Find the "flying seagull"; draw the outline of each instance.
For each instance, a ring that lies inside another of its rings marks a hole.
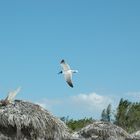
[[[72,74],[75,73],[79,72],[76,70],[71,70],[70,66],[66,63],[64,59],[60,62],[62,68],[62,72],[61,70],[58,74],[63,74],[65,79],[69,86],[73,88],[72,78]]]

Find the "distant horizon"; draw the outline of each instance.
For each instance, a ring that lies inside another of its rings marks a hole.
[[[133,102],[140,102],[140,73],[140,62],[139,64],[140,56],[140,20],[139,16],[140,10],[140,1],[132,1],[128,0],[120,1],[85,1],[81,0],[77,1],[27,1],[0,1],[0,16],[1,20],[0,27],[0,93],[0,99],[4,99],[9,91],[21,86],[22,88],[21,92],[17,95],[16,99],[20,99],[40,104],[57,116],[70,116],[70,118],[75,118],[92,117],[96,119],[100,118],[101,111],[110,103],[111,103],[114,109],[117,106],[121,98],[127,99]],[[72,69],[76,69],[80,72],[73,76],[73,80],[74,88],[70,88],[65,81],[63,76],[56,74],[61,70],[60,61],[64,58],[70,65]]]

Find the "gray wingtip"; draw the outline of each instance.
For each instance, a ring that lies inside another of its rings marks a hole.
[[[74,87],[72,83],[71,82],[67,82],[70,87],[73,88]]]
[[[60,71],[60,72],[56,74],[62,74],[64,72]]]
[[[75,86],[72,85],[69,87],[73,88]]]
[[[63,59],[62,58],[61,63],[64,63],[66,61]]]

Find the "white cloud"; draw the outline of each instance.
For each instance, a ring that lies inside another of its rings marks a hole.
[[[139,91],[137,92],[130,92],[126,93],[127,97],[135,98],[139,100],[140,98],[140,92]]]
[[[87,110],[93,111],[91,110],[95,110],[96,107],[96,110],[101,110],[105,108],[108,104],[113,102],[111,98],[106,96],[102,96],[96,93],[91,93],[89,94],[80,94],[76,96],[73,96],[72,98],[72,102],[78,105],[84,106],[88,109]]]
[[[79,118],[87,116],[90,117],[94,117],[99,118],[102,110],[107,107],[107,106],[109,103],[113,104],[114,102],[113,98],[109,96],[105,96],[101,95],[98,94],[93,92],[94,93],[86,94],[80,94],[72,96],[66,97],[68,98],[54,99],[44,99],[36,103],[38,104],[47,109],[48,109],[56,115],[59,116],[67,116],[67,115],[75,118],[75,117]]]

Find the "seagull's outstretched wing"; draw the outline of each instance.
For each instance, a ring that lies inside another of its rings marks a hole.
[[[14,91],[9,92],[9,93],[5,100],[10,101],[8,102],[12,102],[16,95],[20,92],[21,88],[20,86],[19,88],[18,88]]]
[[[73,88],[72,77],[72,73],[65,73],[64,75],[65,79],[69,86]]]
[[[61,63],[60,63],[63,70],[63,71],[67,71],[70,70],[70,66],[64,61],[66,60],[62,60]]]

